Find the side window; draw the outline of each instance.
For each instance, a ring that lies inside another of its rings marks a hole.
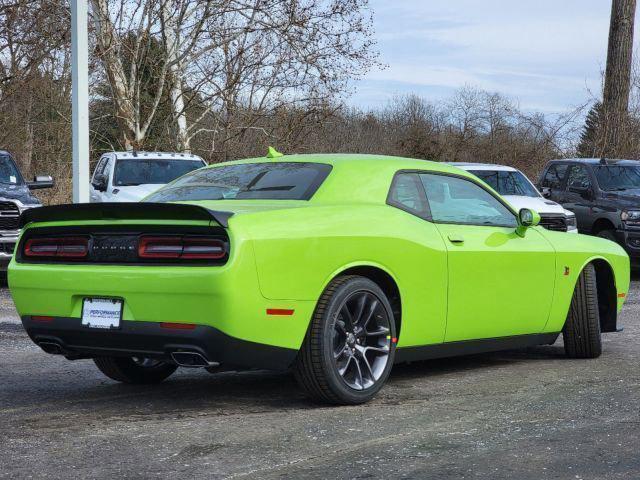
[[[546,187],[554,189],[561,189],[563,180],[566,174],[568,168],[568,164],[556,164],[549,167],[541,183],[541,187]]]
[[[412,173],[399,173],[394,178],[389,194],[388,203],[401,209],[405,210],[418,216],[424,217],[429,215],[429,210],[423,187],[418,174]]]
[[[585,167],[578,165],[573,165],[570,170],[567,182],[567,188],[590,189],[591,187],[591,182],[587,171]]]
[[[106,163],[105,164],[104,169],[102,173],[107,177],[107,181],[109,184],[109,178],[113,164],[114,163],[112,159],[108,159]]]
[[[95,177],[99,174],[103,173],[105,165],[106,165],[108,158],[109,157],[102,157],[98,162],[98,163],[94,171],[92,182],[95,181]]]
[[[462,224],[513,227],[517,227],[516,217],[510,210],[491,194],[470,180],[445,175],[431,174],[419,174],[425,189],[431,212],[431,216],[434,222]]]

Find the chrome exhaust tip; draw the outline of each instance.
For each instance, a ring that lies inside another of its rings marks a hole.
[[[195,352],[184,352],[172,352],[171,355],[172,360],[178,365],[182,367],[193,368],[209,367],[218,364],[214,362],[209,362],[202,354]]]

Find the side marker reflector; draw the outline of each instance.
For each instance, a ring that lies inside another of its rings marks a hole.
[[[626,297],[626,293],[619,293],[618,296],[620,298],[624,298]]]
[[[288,316],[293,315],[294,311],[293,309],[267,309],[266,312],[267,315],[284,316]]]

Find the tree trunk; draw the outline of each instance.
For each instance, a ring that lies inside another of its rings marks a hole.
[[[627,122],[631,77],[634,24],[636,5],[636,0],[613,0],[612,4],[603,100],[603,136],[604,144],[601,150],[601,156],[615,157],[622,154]]]
[[[161,12],[165,26],[165,43],[166,53],[169,64],[170,83],[169,92],[170,99],[175,131],[175,145],[176,151],[190,153],[190,137],[188,133],[187,119],[186,117],[183,87],[183,72],[182,63],[178,58],[180,47],[179,42],[180,35],[176,19],[176,15],[172,10],[172,3],[167,0],[165,0],[162,6]]]
[[[123,142],[127,150],[137,150],[142,148],[145,138],[145,129],[140,127],[139,112],[135,106],[131,86],[125,72],[120,52],[120,42],[109,14],[108,0],[91,0],[96,37],[99,55],[103,64],[112,92],[117,123],[122,133]]]

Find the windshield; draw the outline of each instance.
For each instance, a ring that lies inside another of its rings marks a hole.
[[[191,160],[149,159],[140,160],[136,159],[121,159],[116,162],[113,182],[114,186],[132,186],[144,184],[166,184],[187,173],[204,166],[204,163],[200,160]]]
[[[274,163],[264,163],[231,165],[209,168],[192,173],[159,190],[145,199],[145,201],[160,202],[198,200],[250,199],[270,199],[309,200],[330,172],[331,166],[326,164],[273,162]]]
[[[11,158],[7,155],[0,155],[0,183],[5,184],[22,184],[22,178],[15,164]]]
[[[596,178],[601,189],[606,191],[617,190],[640,189],[640,166],[597,166],[594,167]]]
[[[540,197],[539,193],[527,178],[519,171],[485,170],[470,170],[470,172],[477,176],[489,185],[501,195],[510,195],[534,197]]]

